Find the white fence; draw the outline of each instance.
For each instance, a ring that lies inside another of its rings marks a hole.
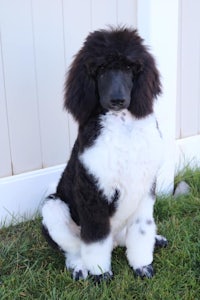
[[[191,138],[177,142],[181,147],[182,151],[196,156],[200,155],[200,143],[198,134],[200,133],[200,63],[200,20],[197,15],[200,10],[200,1],[174,0],[163,1],[157,0],[56,0],[0,0],[0,149],[0,192],[3,196],[0,200],[0,220],[6,217],[9,221],[14,214],[32,213],[37,207],[48,185],[57,179],[68,157],[76,135],[76,125],[68,114],[63,111],[63,88],[65,72],[71,61],[73,56],[78,50],[89,31],[109,25],[123,24],[134,27],[138,27],[139,31],[151,48],[153,53],[156,57],[163,79],[164,94],[156,106],[161,125],[166,138],[166,159],[161,176],[161,181],[167,186],[173,183],[175,159],[175,153],[173,143],[175,137],[180,138],[193,135],[192,142]],[[181,155],[178,150],[178,160]],[[177,107],[176,100],[178,91]]]

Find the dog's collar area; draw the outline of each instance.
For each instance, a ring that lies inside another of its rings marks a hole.
[[[132,125],[133,120],[133,116],[131,114],[127,109],[122,109],[124,110],[117,111],[109,110],[106,115],[109,116],[110,116],[121,122],[125,125],[127,125],[131,123]]]
[[[124,117],[125,118],[128,114],[128,113],[127,109],[123,109],[123,110],[116,111],[114,110],[109,110],[107,114],[110,115],[112,115],[118,117]]]

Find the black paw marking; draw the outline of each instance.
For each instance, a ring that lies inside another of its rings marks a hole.
[[[105,272],[105,273],[98,275],[90,275],[90,277],[95,284],[99,284],[103,281],[110,281],[112,279],[113,275],[109,272]]]
[[[85,269],[78,268],[72,269],[74,268],[68,268],[68,272],[69,270],[71,274],[71,278],[76,281],[80,280],[84,280],[86,279],[88,275],[88,271]]]
[[[155,247],[164,248],[166,248],[168,245],[168,240],[163,236],[158,235],[157,237],[156,235],[155,242]]]
[[[142,279],[146,277],[147,278],[152,278],[154,274],[153,266],[150,263],[150,265],[139,268],[135,270],[136,275],[142,278]]]
[[[83,280],[84,278],[82,270],[78,270],[80,271],[74,271],[72,274],[72,276],[73,280],[78,281],[79,280]]]

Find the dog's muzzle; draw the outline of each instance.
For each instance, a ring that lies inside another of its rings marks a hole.
[[[113,110],[118,111],[122,109],[124,109],[128,107],[127,102],[130,102],[125,100],[125,99],[111,99],[110,101],[109,108]]]
[[[103,108],[110,110],[118,111],[129,107],[131,99],[131,92],[133,84],[132,77],[132,71],[128,72],[121,70],[116,69],[112,70],[112,69],[104,72],[98,79],[98,87],[99,99],[101,104]]]

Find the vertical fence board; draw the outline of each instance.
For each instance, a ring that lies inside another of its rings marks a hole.
[[[125,25],[135,27],[137,26],[137,0],[118,0],[117,3],[117,23],[120,25]]]
[[[182,49],[181,42],[182,42],[181,31],[182,15],[181,10],[182,6],[182,2],[180,2],[179,11],[179,15],[178,20],[179,24],[178,37],[178,47],[177,51],[178,55],[177,64],[177,91],[176,110],[176,126],[175,130],[176,130],[175,134],[175,138],[178,139],[180,138],[181,134],[181,74],[182,70],[181,65],[182,61],[181,60],[181,47]]]
[[[103,0],[92,0],[91,4],[92,4],[91,8],[92,24],[92,28],[93,30],[97,29],[106,28],[107,25],[116,25],[117,23],[117,1],[115,0],[109,0],[111,1]]]
[[[7,118],[6,100],[5,95],[4,83],[3,68],[3,64],[1,46],[1,35],[0,37],[0,145],[1,149],[0,154],[0,177],[2,177],[12,175],[11,162],[10,151],[9,136]]]
[[[33,24],[36,68],[39,110],[41,137],[43,159],[43,167],[47,167],[59,164],[65,162],[69,154],[68,131],[68,127],[67,114],[64,113],[63,108],[63,94],[65,71],[65,58],[64,51],[63,28],[62,5],[62,1],[46,0],[35,0],[32,1],[33,17]]]
[[[67,67],[71,64],[73,57],[81,47],[88,33],[91,29],[91,0],[86,0],[82,1],[78,0],[69,1],[67,0],[63,0],[63,5],[64,27],[65,50],[66,60],[66,65]]]
[[[181,82],[180,86],[181,90],[181,109],[181,120],[180,124],[181,128],[181,137],[185,137],[198,134],[199,116],[200,118],[198,109],[200,100],[199,88],[200,82],[200,62],[199,44],[200,42],[199,31],[200,23],[199,21],[200,3],[198,0],[191,1],[183,0],[182,3],[182,8],[181,15],[182,13],[181,32],[181,79],[180,77]]]
[[[36,93],[34,66],[33,41],[32,35],[31,10],[30,0],[20,0],[16,1],[6,0],[2,0],[0,13],[1,23],[2,45],[2,50],[4,63],[6,95],[10,136],[12,161],[14,173],[15,174],[35,169],[41,168],[41,157],[40,140],[38,116],[38,111]]]

